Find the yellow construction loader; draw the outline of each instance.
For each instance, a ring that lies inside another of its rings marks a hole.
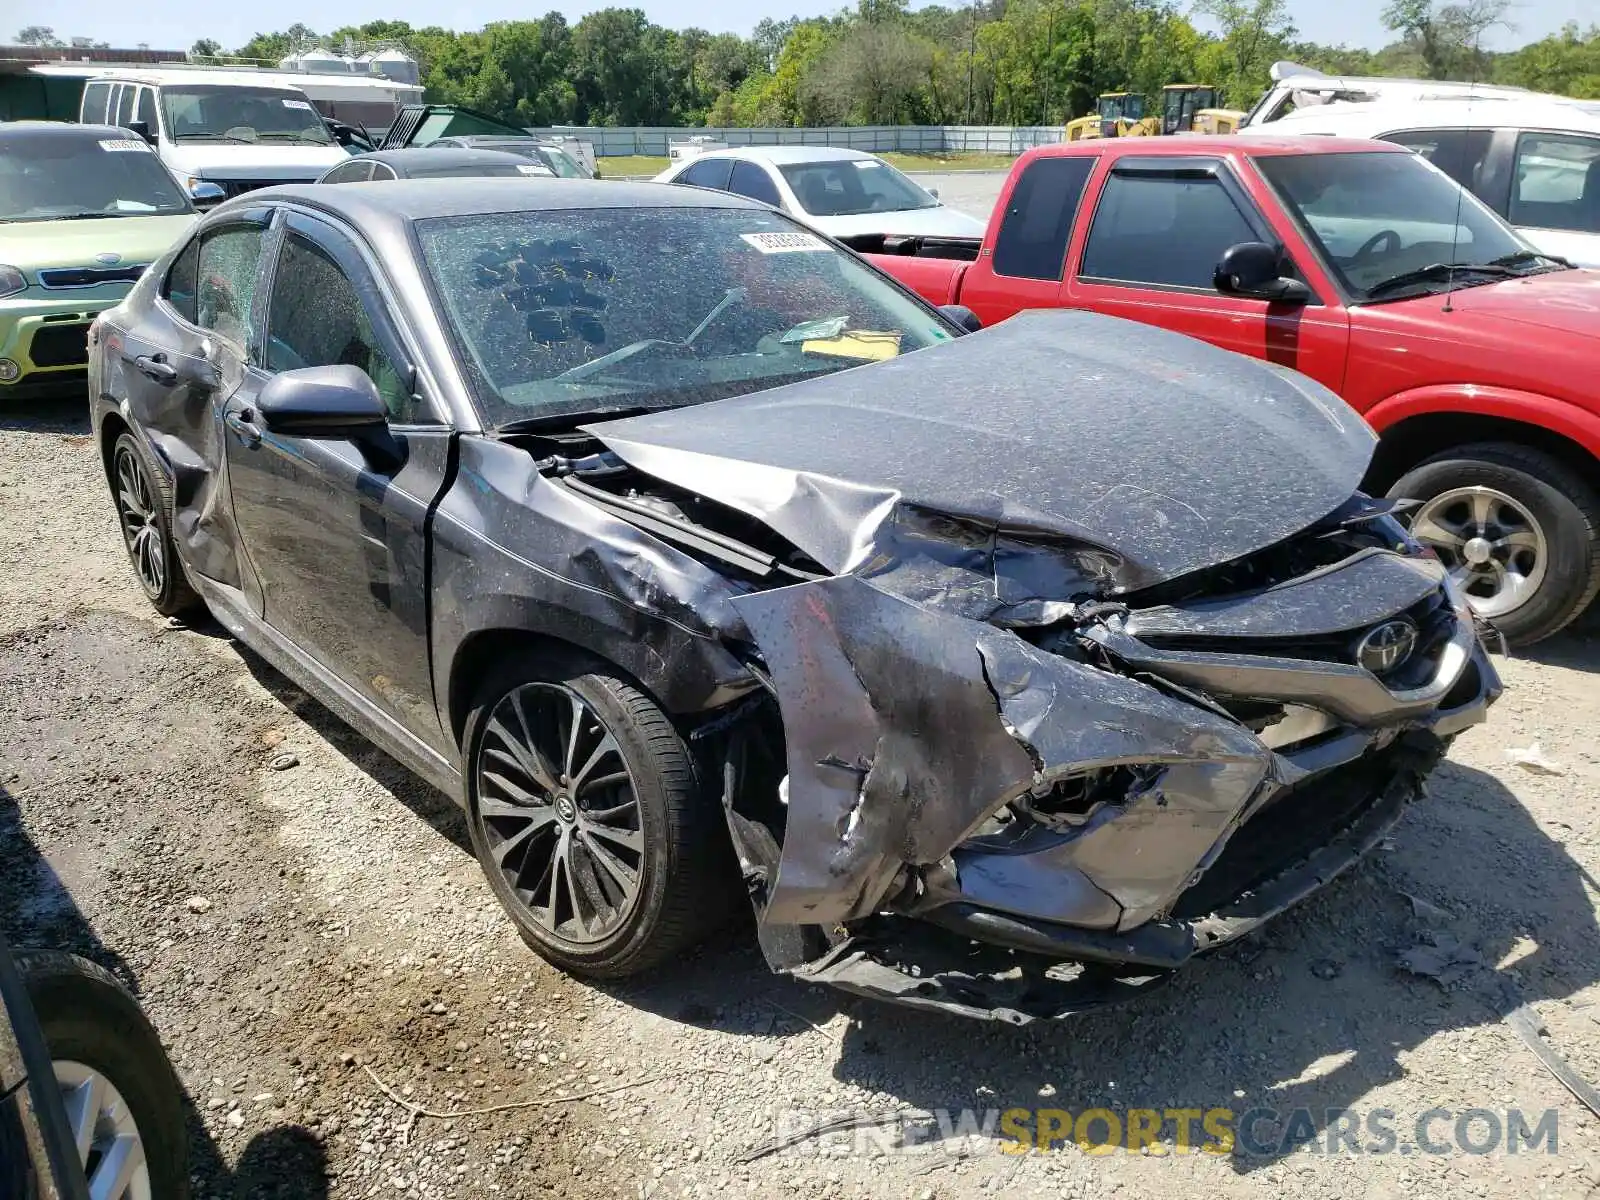
[[[1108,137],[1193,133],[1235,133],[1245,114],[1241,111],[1219,107],[1221,96],[1219,89],[1209,85],[1178,83],[1163,87],[1160,114],[1145,115],[1145,100],[1142,95],[1126,92],[1105,93],[1098,98],[1097,111],[1068,123],[1065,130],[1069,141]]]
[[[1069,122],[1066,127],[1067,141],[1110,137],[1147,135],[1156,131],[1156,119],[1144,117],[1145,99],[1143,95],[1126,92],[1100,94],[1097,103],[1097,111]]]
[[[1166,135],[1189,133],[1224,134],[1236,133],[1245,112],[1221,107],[1222,96],[1219,89],[1209,85],[1178,83],[1163,87],[1162,109],[1159,132]]]

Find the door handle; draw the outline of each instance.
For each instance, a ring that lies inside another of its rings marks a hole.
[[[137,356],[133,363],[140,373],[160,384],[170,386],[178,380],[178,371],[167,360],[163,352],[148,356]]]
[[[246,447],[253,447],[261,441],[262,429],[254,423],[256,413],[249,406],[238,410],[232,410],[224,413],[224,424],[235,433]]]

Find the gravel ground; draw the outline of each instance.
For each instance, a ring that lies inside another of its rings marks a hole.
[[[145,606],[123,556],[78,405],[36,406],[0,415],[0,559],[11,567],[0,605],[0,868],[0,915],[14,943],[67,945],[97,958],[137,986],[190,1095],[199,1196],[652,1196],[736,1191],[756,1196],[1066,1196],[1600,1196],[1600,1125],[1547,1073],[1501,1017],[1518,1003],[1533,1003],[1555,1045],[1588,1080],[1600,1080],[1600,687],[1600,618],[1503,669],[1510,689],[1488,725],[1468,734],[1382,854],[1307,905],[1132,1006],[1020,1032],[903,1011],[771,978],[740,927],[659,978],[599,990],[550,970],[519,943],[482,883],[453,804],[337,724],[322,708],[215,628],[172,629]],[[1558,1153],[1338,1153],[1179,1154],[1169,1140],[1137,1153],[1003,1153],[994,1138],[833,1134],[745,1163],[748,1152],[837,1110],[881,1116],[908,1107],[925,1110],[1072,1109],[1307,1109],[1318,1132],[1332,1110],[1390,1110],[1402,1144],[1427,1109],[1557,1112]],[[1429,934],[1483,960],[1449,988],[1396,970],[1395,955]],[[496,1114],[411,1120],[376,1080],[410,1103],[441,1111],[521,1104]],[[1537,774],[1507,761],[1506,749],[1539,743],[1560,774]]]
[[[921,186],[937,191],[942,202],[981,220],[987,220],[997,200],[1007,173],[996,171],[962,171],[942,173],[916,173],[916,180]]]

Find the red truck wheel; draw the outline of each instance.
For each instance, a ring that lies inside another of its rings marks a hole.
[[[1421,502],[1409,515],[1413,537],[1436,550],[1479,613],[1490,620],[1513,645],[1529,645],[1557,632],[1582,613],[1600,590],[1600,499],[1591,486],[1561,460],[1537,450],[1509,443],[1487,443],[1458,447],[1429,459],[1402,477],[1388,494]]]

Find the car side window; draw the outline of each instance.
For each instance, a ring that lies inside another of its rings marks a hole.
[[[141,87],[138,92],[133,119],[144,123],[151,135],[157,134],[158,122],[154,100],[154,90],[148,87]]]
[[[370,165],[368,173],[359,177],[364,180],[369,179],[376,181],[392,180],[396,179],[397,175],[393,168],[386,164],[380,163],[374,163]]]
[[[996,240],[992,263],[996,275],[1058,281],[1062,278],[1064,258],[1085,184],[1099,158],[1094,156],[1042,157],[1027,165],[1012,191]]]
[[[724,159],[704,159],[691,164],[674,182],[719,190],[727,190],[732,160]]]
[[[325,183],[350,183],[364,181],[372,177],[373,164],[369,161],[355,161],[338,167],[326,178]]]
[[[327,252],[303,236],[291,231],[285,238],[273,281],[267,321],[266,367],[273,372],[328,365],[355,365],[367,373],[383,398],[391,420],[401,424],[429,418],[417,411],[416,401],[380,344],[354,284]]]
[[[1387,134],[1381,139],[1408,147],[1468,189],[1477,192],[1483,183],[1482,174],[1493,137],[1493,131],[1488,129],[1466,130],[1412,130]]]
[[[122,86],[118,97],[116,114],[114,123],[120,126],[126,126],[133,118],[138,89],[132,84]]]
[[[1224,251],[1236,243],[1260,240],[1248,219],[1217,178],[1208,175],[1117,173],[1108,178],[1095,212],[1079,273],[1084,277],[1166,286],[1212,290],[1215,267]]]
[[[81,107],[83,124],[102,124],[106,122],[108,106],[112,89],[109,82],[92,82],[85,85]]]
[[[192,324],[199,323],[196,304],[200,238],[191,238],[188,244],[173,261],[163,282],[161,293],[166,300],[184,319]]]
[[[199,246],[196,288],[196,324],[247,350],[253,343],[253,306],[260,266],[264,229],[256,224],[224,227],[204,234]]]
[[[1523,133],[1518,136],[1508,217],[1512,225],[1600,234],[1600,137],[1577,134]]]
[[[775,185],[765,170],[756,164],[738,160],[733,166],[727,190],[781,208],[781,198]]]

